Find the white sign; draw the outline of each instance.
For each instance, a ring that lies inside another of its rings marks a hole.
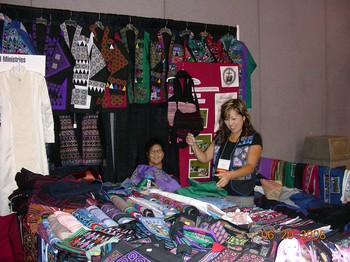
[[[31,55],[11,54],[0,54],[0,72],[4,71],[9,70],[14,66],[19,65],[24,66],[27,70],[34,71],[40,73],[45,76],[46,57],[43,55]]]
[[[221,107],[227,100],[232,99],[237,99],[238,97],[238,96],[237,92],[233,92],[229,93],[219,93],[215,94],[215,117],[214,132],[216,132],[219,128],[219,122],[221,111]]]

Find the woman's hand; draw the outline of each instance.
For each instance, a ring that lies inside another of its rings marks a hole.
[[[191,146],[195,145],[196,141],[196,140],[193,134],[192,133],[188,133],[186,137],[186,143],[190,146]]]
[[[217,181],[216,185],[218,188],[222,188],[226,186],[230,181],[232,179],[232,175],[231,172],[223,172],[215,174],[216,177],[218,177],[218,183]]]

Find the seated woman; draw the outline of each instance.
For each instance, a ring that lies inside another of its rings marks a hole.
[[[146,154],[148,161],[148,165],[151,166],[155,166],[162,169],[163,167],[163,160],[165,156],[164,144],[163,143],[161,139],[155,138],[150,138],[146,143]]]
[[[158,138],[150,138],[146,143],[145,150],[146,148],[146,156],[148,160],[148,165],[138,165],[131,177],[131,181],[135,184],[137,184],[144,178],[151,178],[154,182],[157,187],[165,191],[169,192],[173,192],[180,187],[178,181],[171,176],[166,173],[163,168],[163,160],[166,154],[165,151],[165,146],[162,140]]]

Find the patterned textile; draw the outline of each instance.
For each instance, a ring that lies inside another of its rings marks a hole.
[[[217,242],[221,244],[224,244],[230,236],[226,231],[224,227],[221,223],[222,222],[218,221],[217,222],[210,225],[209,227],[210,231],[211,229],[215,235],[217,239]]]
[[[151,75],[151,88],[150,103],[159,103],[167,101],[167,88],[166,77],[168,73],[169,55],[169,51],[174,41],[174,36],[160,31],[157,34],[157,39],[151,39],[150,59]]]
[[[102,94],[106,84],[104,79],[98,79],[99,73],[106,69],[106,63],[98,47],[87,37],[82,34],[83,28],[78,25],[73,29],[73,34],[71,34],[70,27],[65,22],[60,25],[64,39],[67,45],[71,51],[71,53],[75,60],[75,65],[73,69],[73,80],[74,88],[72,91],[72,98],[73,110],[85,112],[88,110],[94,109],[95,103],[95,99],[87,92],[98,93]]]
[[[103,57],[107,64],[108,78],[103,96],[97,99],[97,104],[101,107],[103,111],[112,110],[119,108],[123,108],[127,106],[127,96],[126,98],[127,81],[131,71],[131,62],[127,51],[120,39],[118,34],[111,32],[111,29],[107,26],[100,28],[93,24],[94,25],[90,25],[90,29],[94,34],[94,41],[101,51]]]
[[[125,201],[129,204],[131,205],[142,213],[143,216],[148,217],[154,217],[153,211],[150,209],[142,205],[137,203],[133,200],[128,197],[124,199],[126,200]]]
[[[150,67],[149,63],[150,45],[150,35],[148,32],[137,29],[131,30],[126,29],[128,28],[121,28],[120,33],[121,39],[125,46],[129,54],[131,60],[132,70],[127,83],[128,102],[131,104],[135,103],[138,104],[142,104],[149,103],[150,99]]]
[[[73,129],[73,124],[71,119],[70,116],[65,116],[61,115],[63,116],[59,116],[61,130],[59,134],[60,142],[60,153],[62,165],[63,166],[81,165],[81,160],[78,148],[78,144],[76,136]]]
[[[248,253],[244,253],[243,255],[236,260],[234,261],[244,262],[248,262],[252,261],[257,262],[264,262],[265,260],[265,258],[261,256],[253,254]]]
[[[158,237],[162,239],[170,239],[169,233],[170,229],[166,223],[163,218],[149,217],[139,217],[138,220],[149,232]]]
[[[37,48],[40,55],[45,55],[46,61],[46,66],[45,75],[47,82],[52,109],[56,113],[66,112],[70,107],[72,84],[72,74],[75,61],[71,53],[60,32],[60,27],[55,25],[49,24],[36,23],[36,20],[34,20],[25,27],[28,31],[28,34],[35,47]]]
[[[142,217],[142,215],[137,209],[133,207],[125,201],[125,200],[118,196],[112,196],[110,199],[113,204],[121,211],[124,212],[130,216],[134,218]]]
[[[45,242],[49,244],[51,249],[52,249],[56,252],[55,253],[57,252],[55,248],[54,249],[54,244],[60,241],[60,240],[53,231],[47,218],[43,218],[41,223],[39,225],[37,231],[38,231],[38,235],[44,239],[45,241]]]
[[[318,180],[318,165],[315,165],[307,164],[304,170],[303,177],[302,191],[312,195],[314,195],[318,198],[320,198],[320,190]]]
[[[79,145],[77,139],[76,133],[70,116],[66,115],[59,115],[60,123],[60,130],[59,134],[60,142],[60,154],[61,158],[62,166],[94,165],[99,165],[102,161],[102,147],[101,143],[100,136],[97,124],[98,120],[98,113],[93,114],[88,114],[84,115],[81,123],[82,135],[82,155],[80,155]]]
[[[75,218],[85,226],[88,228],[92,230],[100,230],[104,228],[100,223],[101,221],[98,220],[97,217],[92,214],[88,211],[84,209],[78,208],[80,209],[76,209],[72,214]]]
[[[2,39],[1,53],[12,54],[25,54],[34,55],[38,54],[29,37],[23,25],[20,21],[11,20],[7,15],[3,16],[4,20],[1,19],[0,25],[2,28]]]
[[[72,235],[72,232],[71,232],[65,227],[61,224],[59,222],[54,214],[53,214],[49,216],[48,219],[50,226],[50,227],[56,236],[61,240],[62,240]]]
[[[99,249],[100,246],[109,243],[117,243],[120,239],[114,235],[110,234],[100,231],[89,231],[85,229],[81,228],[77,231],[71,236],[55,244],[55,247],[59,250],[72,254],[74,257],[82,259],[87,259],[91,261],[91,254],[89,251],[96,247]]]
[[[117,261],[117,259],[123,256],[123,254],[127,253],[134,249],[135,247],[131,244],[128,242],[123,240],[123,239],[118,242],[118,243],[114,245],[113,249],[107,252],[106,253],[105,251],[106,255],[102,257],[101,262],[113,262]]]
[[[123,217],[125,217],[128,215],[124,212],[123,212],[116,207],[115,205],[111,204],[105,204],[101,206],[101,210],[105,213],[111,218],[115,221],[118,222],[119,219]]]
[[[225,49],[223,43],[219,40],[215,42],[213,38],[209,33],[206,37],[205,41],[210,51],[212,56],[215,58],[216,62],[223,63],[233,63],[233,61]]]
[[[170,206],[183,213],[187,214],[191,216],[196,217],[199,215],[199,212],[197,208],[183,202],[177,201],[175,200],[162,195],[156,194],[150,194],[150,197],[153,198],[157,199],[161,204],[168,206]]]
[[[23,244],[24,256],[24,261],[29,262],[37,262],[38,260],[38,235],[35,233],[31,232],[30,228],[27,226],[26,221],[24,216],[20,218],[20,219],[22,227]]]
[[[257,66],[245,43],[234,38],[231,34],[231,36],[224,35],[220,40],[223,44],[226,51],[229,55],[233,62],[239,64],[239,81],[240,97],[245,101],[248,108],[252,108],[251,89],[251,75]]]
[[[41,223],[41,217],[44,215],[49,215],[54,213],[54,212],[59,210],[59,208],[55,208],[55,207],[33,203],[29,205],[27,216],[27,222],[30,228],[31,232],[36,233],[38,225]]]
[[[118,226],[118,224],[111,218],[104,213],[101,209],[96,206],[88,206],[90,207],[86,207],[86,211],[87,210],[101,221],[102,225],[103,225],[106,227]]]
[[[85,115],[82,122],[82,163],[85,165],[97,165],[101,164],[102,160],[102,148],[101,143],[100,136],[97,124],[98,120],[98,113],[89,115]]]
[[[191,35],[190,36],[187,43],[188,48],[190,52],[194,58],[194,61],[199,62],[214,62],[215,60],[210,51],[205,41],[207,35],[204,31],[198,35],[199,36]]]
[[[85,227],[82,223],[77,220],[72,214],[65,212],[59,211],[55,211],[54,214],[56,217],[58,222],[65,227],[71,232],[74,233],[78,231],[80,229]]]
[[[341,201],[340,201],[342,194],[343,177],[345,172],[345,166],[343,167],[333,168],[320,166],[318,169],[318,178],[320,190],[320,195],[322,200],[326,203],[332,204],[335,205],[341,205]]]
[[[215,262],[227,262],[236,261],[236,260],[240,255],[240,253],[232,250],[230,249],[224,249],[224,250],[220,252],[220,254],[215,257],[216,258],[211,261]],[[252,261],[254,261],[253,259]]]
[[[116,260],[114,261],[119,262],[130,262],[134,261],[147,262],[151,262],[153,261],[149,259],[136,250],[133,250],[129,252]]]
[[[78,207],[83,207],[88,206],[94,204],[98,201],[91,196],[91,194],[82,194],[75,196],[67,198],[62,198],[56,197],[41,190],[42,185],[46,183],[52,183],[44,180],[42,181],[37,181],[37,182],[34,189],[32,194],[29,200],[29,203],[35,203],[43,205],[55,207],[66,210],[80,208]]]

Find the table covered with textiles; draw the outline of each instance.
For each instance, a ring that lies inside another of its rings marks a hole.
[[[349,232],[332,228],[329,224],[321,223],[295,212],[291,213],[279,211],[275,209],[256,206],[251,208],[240,208],[222,194],[197,194],[193,187],[186,193],[164,191],[154,183],[150,184],[140,181],[136,184],[128,178],[121,184],[104,183],[100,180],[77,180],[69,176],[62,178],[39,175],[23,169],[15,175],[18,188],[10,197],[13,208],[21,220],[25,261],[284,261],[293,247],[293,261],[349,261]],[[207,182],[207,188],[212,187],[211,182]],[[190,191],[193,196],[187,196]]]

